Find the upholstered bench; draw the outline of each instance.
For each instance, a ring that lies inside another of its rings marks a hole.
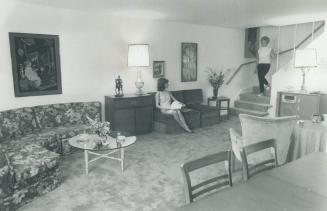
[[[71,137],[83,132],[91,130],[90,129],[86,115],[94,119],[101,120],[101,102],[83,102],[81,103],[71,103],[44,105],[27,108],[22,108],[5,111],[0,112],[0,210],[14,210],[37,196],[50,191],[59,186],[62,180],[61,174],[59,168],[60,154],[64,155],[72,152],[67,140]]]
[[[190,90],[184,90],[172,91],[172,93],[177,100],[184,103],[186,106],[186,108],[182,110],[185,120],[191,129],[208,126],[219,123],[219,111],[215,107],[211,107],[207,105],[202,105],[203,99],[203,94],[201,89],[192,89]],[[167,115],[162,113],[158,108],[154,108],[155,112],[154,113],[154,130],[165,133],[175,133],[183,130],[174,119],[171,115]],[[154,95],[156,93],[151,93]]]

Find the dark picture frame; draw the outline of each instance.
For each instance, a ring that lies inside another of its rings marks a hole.
[[[165,76],[165,61],[153,61],[153,78],[160,78]]]
[[[260,28],[258,27],[253,27],[251,28],[247,28],[245,31],[245,38],[244,57],[247,58],[256,58],[257,56],[257,52],[259,48],[260,30]]]
[[[16,97],[35,96],[45,95],[62,94],[61,74],[59,48],[59,36],[57,35],[34,34],[26,33],[18,33],[10,32],[9,36],[12,64],[13,78],[15,95]]]
[[[197,81],[197,66],[198,60],[197,62],[198,52],[198,47],[197,43],[182,43],[181,48],[181,54],[182,52],[181,59],[181,81],[184,82],[188,82]]]

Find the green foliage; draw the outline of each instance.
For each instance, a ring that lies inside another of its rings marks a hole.
[[[225,76],[225,72],[224,74],[221,70],[219,73],[214,69],[210,67],[208,67],[206,71],[208,73],[208,77],[209,83],[210,83],[212,87],[217,88],[221,87],[223,85]]]

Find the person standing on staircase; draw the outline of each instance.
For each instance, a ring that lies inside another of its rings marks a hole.
[[[259,82],[260,92],[258,95],[259,96],[264,96],[265,94],[265,87],[267,90],[270,89],[270,85],[266,79],[265,77],[267,73],[268,73],[271,65],[271,59],[275,57],[276,55],[271,47],[268,47],[269,41],[270,43],[270,38],[266,36],[265,36],[261,38],[261,45],[259,49],[258,48],[258,53],[257,55],[258,59],[257,70]]]

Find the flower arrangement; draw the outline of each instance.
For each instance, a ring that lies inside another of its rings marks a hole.
[[[206,72],[208,73],[208,78],[209,82],[213,88],[213,99],[216,99],[218,95],[218,89],[223,85],[225,77],[225,72],[221,71],[219,73],[214,69],[210,67],[208,67]],[[229,69],[225,71],[227,72],[231,70]]]
[[[207,68],[208,78],[209,82],[213,88],[217,88],[221,87],[224,82],[225,75],[226,74],[221,71],[219,73],[214,69],[210,67]]]
[[[86,117],[90,123],[92,128],[92,132],[100,136],[101,137],[107,137],[109,136],[111,131],[110,126],[110,122],[104,121],[106,122],[99,122],[90,118],[91,117],[86,116]]]

